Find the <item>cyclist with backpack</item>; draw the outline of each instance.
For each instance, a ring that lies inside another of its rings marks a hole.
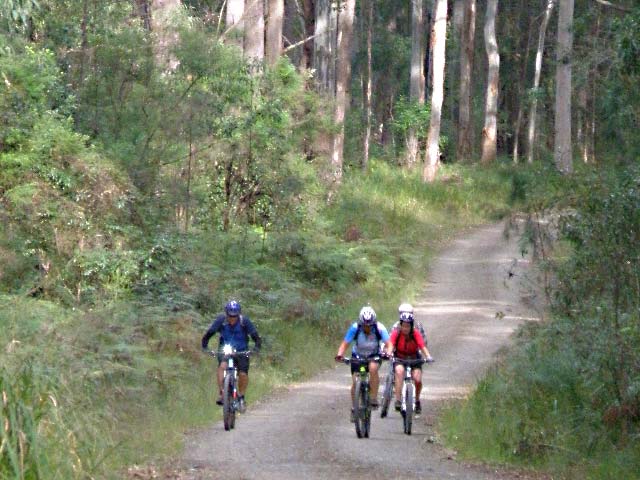
[[[235,300],[230,300],[225,306],[225,312],[218,315],[203,337],[201,343],[203,351],[207,351],[209,341],[216,333],[220,334],[219,348],[220,352],[223,346],[227,344],[232,346],[237,351],[248,351],[249,336],[254,342],[255,346],[254,351],[259,352],[261,345],[261,339],[255,326],[248,317],[241,315],[241,304]],[[244,395],[248,385],[248,373],[250,364],[248,356],[237,356],[236,365],[238,369],[238,380],[239,408],[242,413],[245,409],[245,402]],[[222,393],[224,378],[224,373],[227,367],[227,363],[222,356],[218,357],[217,381],[219,389],[219,396],[216,402],[219,406],[223,404]]]
[[[352,324],[346,333],[344,338],[339,347],[336,355],[335,360],[339,362],[343,360],[345,352],[351,342],[355,342],[352,349],[352,357],[366,358],[378,355],[384,355],[380,348],[380,343],[383,341],[389,351],[392,348],[389,342],[390,338],[386,327],[381,323],[377,321],[377,317],[373,308],[369,306],[364,306],[360,311],[358,321]],[[379,385],[379,370],[380,360],[373,360],[369,362],[369,368],[371,395],[371,408],[374,409],[379,406],[377,397]],[[352,363],[351,368],[352,377],[351,396],[353,401],[357,369]],[[353,408],[352,410],[352,421],[353,419]]]
[[[427,348],[424,339],[422,335],[415,325],[415,321],[413,313],[408,311],[402,311],[399,315],[399,323],[398,327],[393,329],[390,338],[389,345],[387,351],[388,355],[403,360],[410,360],[422,358],[429,364],[434,361]],[[401,398],[405,367],[400,363],[394,363],[395,379],[395,410],[401,411]],[[415,414],[420,414],[421,410],[420,395],[422,387],[422,370],[421,366],[416,366],[412,368],[412,375],[416,388]]]

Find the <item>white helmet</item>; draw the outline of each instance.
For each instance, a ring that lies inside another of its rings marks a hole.
[[[412,305],[408,303],[402,303],[398,308],[398,313],[400,314],[405,312],[413,314],[414,313],[414,309]]]
[[[372,307],[368,306],[364,306],[360,311],[359,316],[359,320],[362,325],[373,325],[376,321],[377,316],[375,312]]]

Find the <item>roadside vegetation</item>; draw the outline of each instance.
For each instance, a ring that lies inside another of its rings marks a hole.
[[[528,248],[535,250],[550,309],[544,322],[528,324],[519,333],[515,347],[503,355],[498,363],[481,382],[468,400],[449,409],[440,427],[446,441],[465,457],[536,467],[553,472],[561,478],[639,478],[640,466],[640,289],[640,170],[634,166],[607,173],[589,171],[555,184],[546,177],[543,197],[536,194],[538,179],[524,177],[532,221],[528,237]]]

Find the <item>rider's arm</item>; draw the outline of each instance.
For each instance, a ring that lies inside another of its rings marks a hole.
[[[202,349],[207,349],[210,338],[220,331],[223,322],[220,318],[216,318],[216,319],[209,328],[202,338],[201,343]]]
[[[430,359],[432,358],[430,353],[422,336],[419,330],[417,330],[413,332],[420,351],[423,355],[425,359]]]
[[[244,320],[246,323],[247,328],[247,332],[254,342],[255,346],[255,350],[260,350],[262,345],[262,339],[258,333],[256,328],[249,318],[245,317]]]
[[[346,350],[348,348],[349,342],[343,340],[340,345],[337,352],[337,357],[343,357]]]

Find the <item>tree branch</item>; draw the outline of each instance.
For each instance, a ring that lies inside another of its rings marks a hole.
[[[614,4],[607,0],[595,0],[595,2],[606,7],[607,7],[623,12],[628,13],[632,11],[631,8]]]

